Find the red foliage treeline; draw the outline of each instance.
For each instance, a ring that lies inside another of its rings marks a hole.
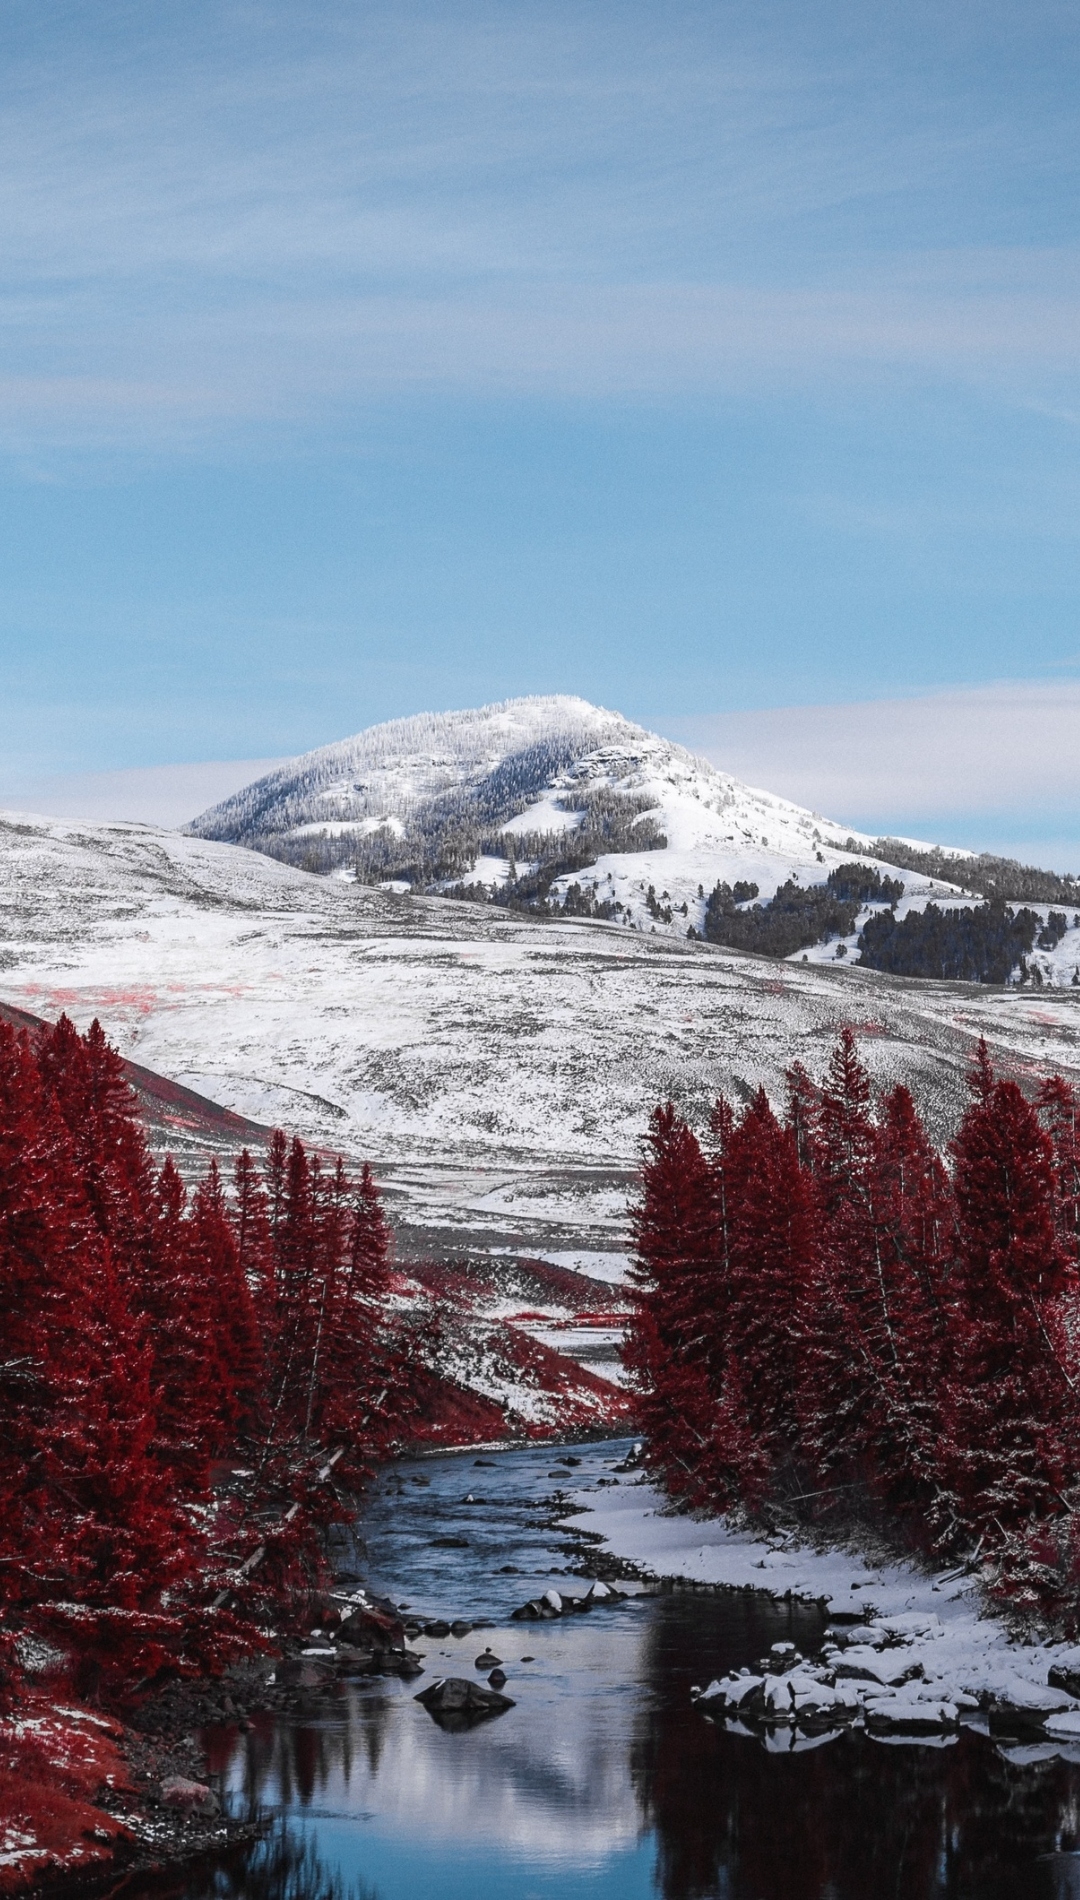
[[[1014,1082],[996,1079],[981,1043],[971,1077],[972,1100],[945,1164],[930,1142],[907,1088],[896,1087],[875,1103],[851,1033],[845,1031],[821,1087],[798,1066],[790,1072],[787,1117],[779,1121],[762,1091],[739,1118],[721,1097],[704,1148],[670,1105],[654,1112],[636,1228],[639,1291],[626,1355],[640,1387],[639,1410],[652,1464],[672,1493],[696,1507],[840,1517],[868,1509],[905,1523],[911,1542],[946,1559],[979,1554],[1000,1592],[1021,1607],[1074,1617],[1080,1589],[1080,1097],[1057,1076],[1030,1103]]]
[[[401,1342],[386,1329],[390,1237],[368,1169],[357,1183],[277,1133],[263,1169],[243,1153],[227,1193],[214,1163],[191,1195],[170,1161],[155,1169],[119,1059],[95,1022],[85,1039],[64,1019],[36,1040],[0,1025],[0,1697],[18,1689],[18,1639],[36,1638],[70,1657],[71,1688],[80,1696],[115,1702],[163,1670],[214,1669],[261,1640],[258,1632],[324,1580],[321,1532],[348,1511],[348,1490],[400,1431],[407,1378]]]

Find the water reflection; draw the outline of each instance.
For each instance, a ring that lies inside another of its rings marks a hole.
[[[359,1685],[342,1688],[305,1722],[275,1724],[235,1739],[227,1762],[227,1784],[235,1806],[333,1817],[361,1813],[376,1817],[377,1827],[422,1845],[438,1842],[442,1853],[466,1857],[490,1849],[520,1860],[575,1865],[639,1843],[641,1816],[627,1772],[626,1713],[615,1704],[628,1700],[625,1687],[614,1688],[607,1676],[604,1637],[567,1642],[546,1629],[527,1633],[500,1632],[500,1650],[509,1660],[528,1643],[539,1659],[516,1689],[528,1719],[510,1729],[512,1716],[458,1734],[441,1730],[412,1699],[412,1685],[369,1693]],[[639,1631],[629,1630],[619,1647],[632,1665],[639,1653]],[[571,1677],[581,1685],[576,1702]],[[455,1665],[464,1673],[468,1655]]]
[[[332,1697],[313,1701],[308,1717],[283,1722],[271,1715],[255,1716],[249,1733],[241,1737],[234,1728],[215,1730],[207,1739],[208,1771],[229,1787],[233,1807],[248,1815],[270,1807],[279,1811],[325,1805],[348,1795],[360,1768],[368,1778],[378,1777],[385,1745],[388,1704],[379,1694],[358,1695],[345,1687]]]
[[[157,1900],[171,1900],[171,1895],[184,1896],[184,1900],[380,1900],[376,1890],[363,1881],[345,1880],[338,1869],[320,1856],[312,1839],[280,1820],[253,1844],[233,1851],[208,1868],[187,1871],[182,1882],[154,1888]]]
[[[690,1675],[706,1647],[716,1656],[728,1645],[731,1609],[721,1598],[711,1613],[699,1599],[667,1598],[656,1604],[644,1649],[644,1669],[652,1694],[637,1718],[631,1756],[635,1792],[657,1842],[657,1888],[664,1900],[760,1900],[766,1895],[787,1900],[868,1900],[894,1895],[929,1900],[1031,1900],[1080,1892],[1080,1865],[1066,1857],[1078,1846],[1080,1770],[1035,1748],[1005,1753],[979,1733],[963,1732],[940,1747],[878,1740],[859,1732],[799,1741],[782,1730],[768,1749],[754,1737],[714,1725],[687,1706]],[[754,1659],[775,1636],[760,1624],[761,1611],[743,1609],[743,1661]],[[789,1637],[806,1650],[809,1633],[795,1617]]]
[[[964,1732],[947,1746],[899,1745],[852,1732],[834,1740],[779,1736],[771,1747],[713,1724],[690,1704],[689,1686],[753,1661],[779,1639],[812,1653],[823,1633],[818,1612],[747,1595],[680,1594],[643,1599],[559,1624],[513,1624],[505,1612],[559,1566],[559,1534],[537,1521],[549,1461],[522,1454],[486,1477],[491,1502],[467,1501],[471,1460],[425,1465],[426,1487],[405,1485],[397,1511],[378,1505],[368,1528],[372,1551],[424,1614],[476,1613],[489,1601],[499,1620],[462,1640],[421,1639],[429,1674],[472,1674],[474,1656],[489,1645],[504,1659],[516,1708],[500,1719],[459,1735],[442,1732],[413,1699],[415,1684],[366,1678],[314,1696],[297,1720],[256,1722],[249,1734],[221,1730],[213,1739],[214,1765],[236,1806],[283,1819],[271,1840],[216,1873],[170,1889],[186,1899],[341,1900],[364,1886],[388,1900],[708,1900],[1080,1900],[1080,1769],[1037,1748],[1002,1749],[985,1736]],[[451,1554],[430,1544],[432,1526],[469,1524],[469,1547]],[[494,1585],[496,1555],[522,1573]],[[610,1447],[581,1452],[595,1477]]]

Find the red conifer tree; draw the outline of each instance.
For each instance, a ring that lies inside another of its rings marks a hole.
[[[152,1662],[166,1617],[163,1598],[193,1572],[193,1532],[163,1491],[151,1452],[157,1421],[150,1381],[150,1356],[112,1265],[111,1249],[86,1189],[68,1128],[58,1112],[55,1067],[46,1093],[28,1042],[0,1024],[0,1276],[5,1316],[5,1376],[0,1383],[0,1590],[29,1626],[78,1633],[80,1689],[91,1693],[102,1674]]]
[[[750,1462],[739,1473],[742,1500],[759,1507],[779,1481],[799,1488],[798,1466],[804,1463],[800,1438],[799,1397],[805,1377],[807,1299],[819,1246],[819,1206],[813,1180],[800,1165],[794,1133],[779,1124],[762,1089],[750,1105],[726,1146],[730,1209],[730,1304],[725,1348],[730,1367],[737,1369],[745,1415],[743,1438],[751,1450]]]
[[[1008,1080],[988,1083],[984,1063],[976,1066],[975,1097],[953,1146],[959,1225],[959,1254],[956,1287],[956,1368],[949,1392],[959,1525],[1020,1573],[1024,1529],[1030,1517],[1045,1522],[1061,1515],[1061,1497],[1077,1466],[1077,1368],[1063,1318],[1063,1298],[1076,1299],[1076,1272],[1055,1231],[1057,1189],[1052,1142],[1017,1086]]]
[[[728,1365],[724,1338],[730,1289],[722,1258],[717,1255],[717,1182],[723,1156],[711,1167],[692,1131],[669,1104],[653,1112],[649,1130],[642,1196],[633,1215],[637,1262],[635,1312],[624,1357],[640,1389],[639,1415],[649,1440],[651,1461],[661,1470],[670,1489],[690,1501],[729,1504],[738,1496],[738,1469],[750,1460],[753,1448],[744,1440],[743,1405],[737,1386],[737,1369]],[[725,1122],[721,1115],[716,1124],[722,1134]]]
[[[820,1204],[820,1242],[805,1306],[809,1376],[803,1380],[803,1435],[819,1473],[846,1485],[869,1477],[865,1456],[866,1408],[875,1386],[883,1332],[887,1340],[891,1324],[886,1302],[879,1297],[876,1222],[873,1196],[877,1146],[871,1113],[869,1079],[858,1058],[853,1032],[842,1030],[804,1140],[816,1180]]]
[[[264,1340],[272,1327],[275,1298],[275,1265],[268,1196],[253,1158],[245,1147],[235,1163],[233,1205],[230,1212],[239,1265],[257,1313]]]
[[[153,1166],[138,1114],[138,1102],[126,1079],[122,1058],[109,1044],[96,1018],[83,1038],[64,1014],[43,1039],[37,1055],[43,1082],[53,1094],[70,1135],[77,1165],[96,1221],[113,1246],[120,1271],[134,1270],[143,1237],[145,1217],[153,1194]]]
[[[254,1302],[231,1225],[216,1161],[212,1159],[205,1177],[193,1196],[188,1227],[188,1244],[193,1272],[198,1274],[204,1287],[214,1364],[221,1369],[221,1389],[216,1450],[223,1450],[241,1428],[247,1434],[254,1428],[264,1402],[265,1361]],[[245,1215],[250,1229],[251,1207]]]
[[[138,1308],[145,1319],[153,1351],[153,1380],[158,1392],[157,1453],[181,1487],[201,1496],[209,1484],[209,1460],[224,1448],[224,1420],[230,1410],[206,1265],[194,1243],[192,1224],[185,1218],[186,1190],[170,1157],[166,1159],[156,1182],[147,1237],[145,1271],[138,1289]]]

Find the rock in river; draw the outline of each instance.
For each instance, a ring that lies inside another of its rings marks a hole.
[[[439,1678],[415,1697],[441,1726],[450,1730],[470,1727],[481,1721],[500,1714],[516,1705],[497,1689],[464,1678]]]
[[[164,1805],[205,1817],[217,1816],[219,1809],[218,1797],[209,1786],[175,1774],[163,1781],[160,1788],[160,1800]]]

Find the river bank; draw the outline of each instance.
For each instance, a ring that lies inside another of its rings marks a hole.
[[[1029,1632],[1012,1629],[987,1601],[978,1572],[927,1572],[911,1562],[870,1562],[859,1552],[757,1537],[725,1521],[673,1513],[667,1496],[641,1476],[628,1484],[578,1489],[564,1523],[599,1540],[597,1550],[636,1567],[639,1574],[662,1583],[767,1592],[779,1600],[819,1602],[831,1621],[837,1654],[829,1658],[833,1677],[874,1685],[866,1691],[883,1728],[891,1722],[897,1733],[953,1729],[960,1724],[1036,1733],[1050,1751],[1080,1763],[1080,1644],[1038,1640]]]
[[[306,1637],[278,1636],[262,1654],[233,1663],[221,1675],[173,1680],[116,1716],[79,1705],[69,1696],[38,1687],[0,1727],[7,1777],[3,1807],[19,1802],[14,1820],[0,1811],[0,1895],[81,1888],[90,1876],[160,1874],[191,1860],[217,1855],[254,1837],[257,1825],[226,1813],[214,1788],[206,1735],[223,1724],[247,1734],[256,1718],[292,1719],[309,1704],[311,1693],[343,1674],[399,1675],[407,1679],[423,1672],[390,1605],[379,1606],[361,1589],[328,1594],[306,1607],[320,1622]]]

